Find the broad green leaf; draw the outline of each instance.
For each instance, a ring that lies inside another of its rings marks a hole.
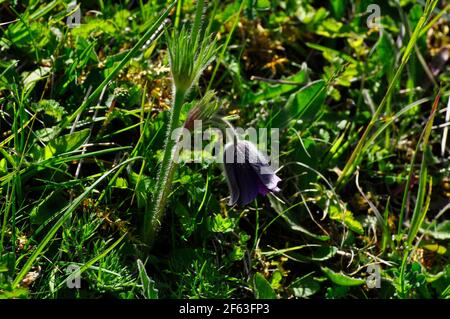
[[[72,35],[76,37],[87,38],[92,34],[95,33],[98,35],[104,33],[112,35],[116,32],[116,28],[114,27],[114,23],[110,20],[97,19],[93,19],[85,23],[83,23],[78,27],[71,30]]]
[[[276,270],[273,274],[271,279],[270,284],[273,289],[277,289],[281,287],[281,282],[283,278],[283,277],[282,273],[278,270]]]
[[[322,271],[326,274],[331,281],[336,284],[342,286],[357,286],[365,284],[366,282],[365,280],[358,278],[354,278],[344,274],[335,272],[332,270],[326,267],[321,267]]]
[[[320,288],[320,284],[316,281],[310,276],[306,276],[304,277],[295,279],[290,285],[289,287],[293,292],[294,296],[298,298],[307,298],[315,294]]]
[[[57,155],[75,150],[79,148],[85,142],[89,135],[90,131],[89,129],[85,129],[73,133],[58,137],[50,142],[43,148],[36,148],[33,150],[33,154],[36,160],[45,160],[53,157]]]
[[[37,81],[41,80],[42,79],[50,73],[51,68],[42,66],[35,70],[29,73],[24,73],[23,75],[24,77],[23,82],[24,90],[27,94],[28,93],[33,89]]]
[[[121,177],[118,177],[115,181],[114,183],[114,187],[117,188],[126,189],[128,188],[128,184],[126,179]]]
[[[377,61],[382,61],[384,62],[380,65],[383,69],[384,73],[392,74],[394,70],[395,58],[395,43],[391,35],[387,32],[383,32],[383,34],[379,41],[377,46],[376,51],[372,58]]]
[[[296,94],[291,95],[283,109],[281,110],[273,116],[271,126],[282,129],[286,128],[290,122],[301,119],[303,115],[310,111],[314,114],[318,113],[326,97],[326,86],[324,80],[319,80],[308,85],[299,90]]]
[[[328,287],[327,290],[325,297],[328,299],[338,299],[345,298],[348,294],[349,288],[345,286],[336,286],[332,287]]]
[[[258,299],[276,299],[276,294],[275,292],[268,281],[264,278],[264,276],[259,273],[256,273],[253,278],[253,282],[255,298]]]

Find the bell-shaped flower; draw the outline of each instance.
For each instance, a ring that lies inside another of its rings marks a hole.
[[[244,206],[251,202],[260,194],[264,196],[270,192],[276,192],[280,190],[277,185],[281,180],[270,165],[267,159],[257,148],[253,143],[243,140],[238,140],[233,143],[229,143],[225,146],[223,156],[225,172],[230,192],[230,199],[228,205],[232,205],[236,204]]]

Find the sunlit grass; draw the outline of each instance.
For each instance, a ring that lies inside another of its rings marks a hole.
[[[0,263],[0,298],[273,298],[449,298],[450,288],[449,247],[450,152],[446,140],[450,70],[448,66],[448,2],[434,0],[389,5],[380,0],[381,24],[371,29],[366,23],[370,13],[362,1],[350,1],[354,12],[339,1],[322,2],[310,1],[147,1],[103,1],[80,5],[81,25],[70,29],[66,23],[70,14],[64,1],[3,2],[0,11]],[[280,192],[270,192],[245,206],[227,206],[229,192],[220,164],[209,162],[175,164],[172,131],[195,118],[210,118],[213,125],[280,129]],[[382,278],[376,289],[369,280],[374,269]],[[80,288],[69,287],[78,277]]]

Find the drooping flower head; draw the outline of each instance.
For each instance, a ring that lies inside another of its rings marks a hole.
[[[276,192],[280,190],[277,185],[281,180],[270,165],[267,159],[257,148],[253,143],[243,140],[237,140],[232,143],[228,143],[225,147],[223,157],[226,176],[231,196],[228,205],[232,205],[236,204],[244,206],[251,202],[260,194],[264,196],[270,192]]]
[[[215,100],[215,91],[211,90],[206,92],[204,96],[198,101],[194,105],[189,111],[186,118],[185,122],[184,127],[190,130],[192,130],[194,126],[194,121],[208,121],[214,114],[219,109],[219,104],[217,100]]]

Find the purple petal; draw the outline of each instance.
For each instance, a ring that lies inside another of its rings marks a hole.
[[[277,192],[281,190],[277,187],[277,185],[281,180],[275,173],[271,174],[261,174],[256,171],[256,172],[258,175],[258,177],[265,186],[265,187],[271,191]]]
[[[262,195],[262,196],[266,196],[269,192],[270,191],[263,182],[262,182],[259,178],[257,182],[258,188],[258,193]]]
[[[228,205],[238,204],[244,206],[251,202],[260,194],[264,196],[271,192],[276,192],[280,190],[277,185],[281,180],[276,174],[266,158],[261,152],[259,152],[255,145],[247,141],[239,141],[235,144],[229,144],[225,147],[224,154],[225,172],[231,196]]]
[[[247,149],[248,156],[249,160],[252,160],[250,164],[254,170],[260,180],[265,186],[268,190],[273,191],[280,191],[277,185],[281,180],[276,174],[272,167],[269,165],[269,161],[267,159],[256,147],[256,146],[249,142],[245,141]]]
[[[227,163],[226,157],[229,152],[233,152],[233,147],[231,147],[227,146],[224,151],[224,165],[226,178],[230,194],[230,199],[228,203],[229,206],[235,205],[239,198],[239,194],[240,192],[238,182],[236,176],[236,167],[234,163]]]
[[[239,202],[238,200],[239,205],[245,206],[254,200],[257,196],[259,191],[258,182],[258,178],[252,168],[247,164],[236,164],[237,169],[236,170],[236,175],[239,187],[240,192],[239,193]]]

